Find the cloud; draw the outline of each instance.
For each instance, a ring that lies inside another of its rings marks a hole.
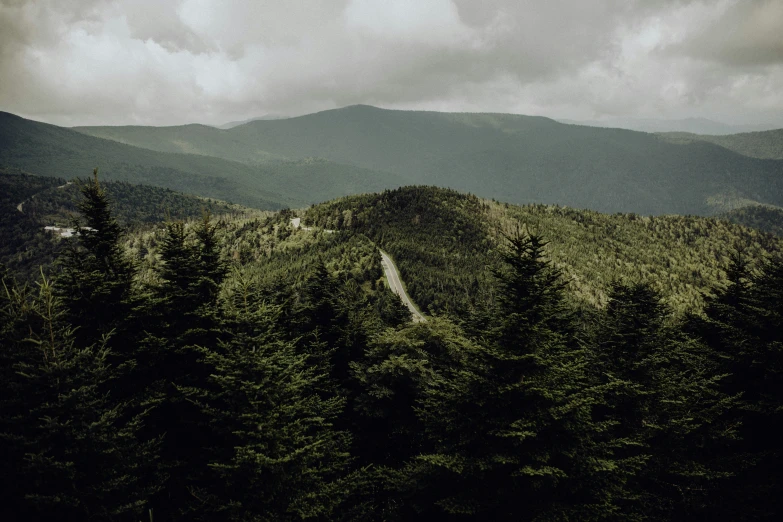
[[[778,33],[783,20],[783,4],[776,0],[571,0],[560,2],[521,0],[263,0],[0,0],[0,109],[60,124],[137,123],[141,124],[216,123],[270,113],[295,114],[358,103],[404,108],[535,113],[556,117],[595,118],[612,116],[669,117],[705,116],[734,121],[783,118],[783,40]]]

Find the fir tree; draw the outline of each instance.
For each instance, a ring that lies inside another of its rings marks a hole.
[[[3,342],[10,371],[4,384],[9,394],[2,403],[2,436],[12,469],[7,477],[16,482],[5,492],[17,496],[9,503],[20,509],[15,515],[26,513],[29,518],[52,520],[118,520],[139,517],[157,484],[141,480],[144,469],[155,468],[155,441],[141,443],[137,437],[144,416],[132,414],[128,404],[118,400],[106,391],[125,370],[112,365],[111,353],[105,341],[81,349],[75,342],[72,328],[63,320],[65,313],[48,280],[41,278],[39,294],[33,295],[6,285],[5,319],[10,317],[27,332],[23,336],[13,328],[3,328]]]
[[[201,349],[205,361],[212,369],[211,379],[217,391],[202,403],[203,410],[211,419],[211,425],[222,441],[211,465],[213,478],[201,493],[209,506],[207,519],[222,518],[239,521],[293,520],[327,518],[344,499],[350,486],[347,482],[349,437],[347,433],[335,430],[334,423],[344,406],[344,399],[335,395],[325,397],[323,381],[327,376],[316,366],[311,365],[306,354],[297,353],[296,346],[275,329],[276,318],[281,312],[278,306],[264,303],[262,296],[252,293],[244,295],[243,302],[227,320],[231,336],[215,349]]]
[[[61,259],[62,272],[58,275],[56,289],[66,308],[69,322],[74,326],[77,340],[88,344],[97,341],[104,335],[114,330],[119,334],[115,339],[124,340],[127,332],[122,331],[132,307],[132,289],[135,266],[125,254],[120,243],[123,231],[112,214],[108,198],[98,179],[98,169],[95,168],[93,178],[81,183],[82,200],[78,205],[83,220],[74,220],[75,237],[70,242]],[[117,353],[122,357],[128,354]],[[122,348],[114,347],[121,352]]]
[[[212,393],[209,381],[212,368],[203,361],[203,349],[215,349],[220,335],[221,322],[217,299],[220,286],[225,275],[225,268],[220,258],[214,227],[206,215],[196,228],[195,239],[191,238],[182,222],[169,223],[161,247],[160,286],[154,291],[146,312],[149,316],[146,336],[141,344],[139,368],[136,381],[144,390],[144,402],[153,407],[145,433],[150,438],[162,437],[161,465],[168,476],[164,488],[155,500],[156,511],[169,518],[176,519],[199,509],[201,503],[191,492],[204,486],[208,463],[217,444],[214,433],[198,404]]]
[[[734,404],[733,399],[720,392],[721,376],[703,346],[680,332],[677,324],[668,324],[669,312],[654,292],[644,284],[624,285],[614,283],[598,334],[595,358],[595,370],[600,380],[620,383],[607,393],[605,405],[598,412],[613,425],[607,432],[609,442],[616,448],[615,456],[624,469],[623,481],[616,500],[627,519],[677,519],[705,516],[710,491],[718,488],[727,475],[716,456],[730,444],[734,436],[727,413]]]
[[[604,483],[610,478],[611,452],[596,442],[597,436],[605,427],[591,419],[592,406],[601,400],[601,391],[589,386],[585,370],[586,357],[573,336],[572,319],[563,300],[563,283],[558,272],[544,257],[544,243],[540,237],[517,235],[509,239],[509,246],[504,255],[505,266],[497,271],[499,302],[494,324],[489,325],[475,354],[428,388],[420,409],[431,439],[437,442],[436,451],[418,459],[427,465],[431,485],[450,484],[435,495],[435,503],[452,516],[471,515],[474,519],[521,520],[544,518],[567,518],[590,519],[612,511]]]

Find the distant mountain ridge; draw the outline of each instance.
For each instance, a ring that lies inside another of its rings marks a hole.
[[[339,165],[325,160],[301,159],[287,160],[267,158],[263,165],[242,163],[206,154],[185,153],[182,148],[162,140],[155,142],[159,147],[153,148],[145,127],[117,127],[122,132],[130,132],[130,138],[124,139],[119,135],[112,139],[93,136],[70,129],[24,119],[15,115],[0,112],[0,166],[19,168],[34,174],[67,178],[88,176],[97,165],[105,178],[156,186],[245,205],[256,208],[273,210],[285,207],[299,207],[343,195],[376,191],[400,186],[409,182],[405,178],[391,174],[375,172],[352,165]],[[225,132],[201,124],[169,128],[190,135],[209,137],[208,131]]]
[[[684,132],[696,134],[717,135],[727,135],[741,133],[762,131],[778,129],[783,125],[767,124],[745,125],[733,125],[705,118],[661,119],[614,118],[605,120],[580,120],[558,119],[561,123],[607,128],[619,128],[644,132],[656,133],[669,132]]]
[[[188,187],[183,176],[172,176],[183,183],[171,188],[250,205],[249,199],[255,197],[285,205],[302,205],[353,193],[370,192],[407,184],[440,186],[516,204],[551,203],[606,212],[633,212],[641,214],[689,214],[710,215],[736,208],[737,202],[783,206],[783,160],[757,159],[701,139],[677,144],[656,135],[634,131],[562,124],[546,117],[483,113],[449,113],[389,110],[360,105],[279,120],[258,120],[226,130],[200,125],[169,127],[88,127],[58,130],[73,141],[77,135],[95,140],[77,148],[82,155],[86,147],[101,150],[112,147],[128,166],[139,163],[139,157],[175,163],[180,170],[198,171],[195,182],[210,174],[232,188],[232,196],[205,191],[203,183]],[[0,151],[0,160],[11,158],[4,163],[37,172],[30,160],[33,149],[47,151],[43,166],[62,165],[62,157],[52,153],[63,145],[60,138],[40,141],[33,148],[15,141],[8,151]],[[52,130],[29,121],[25,124],[30,132]],[[715,203],[730,201],[730,208]],[[134,181],[151,182],[149,176]]]
[[[659,137],[672,143],[686,144],[697,142],[706,142],[715,144],[749,157],[765,159],[783,159],[783,128],[774,130],[725,135],[704,135],[681,132],[660,133]]]
[[[711,214],[720,211],[706,201],[724,193],[740,194],[743,199],[777,205],[783,202],[783,189],[779,187],[783,163],[766,163],[703,141],[675,145],[650,134],[626,130],[567,125],[545,117],[482,113],[449,113],[389,110],[359,105],[280,120],[255,121],[224,131],[206,128],[190,133],[186,127],[151,128],[95,127],[77,129],[83,132],[169,150],[172,144],[205,154],[248,163],[262,163],[272,158],[301,158],[314,157],[405,177],[412,183],[447,187],[513,203],[554,203],[609,212]]]
[[[221,129],[226,130],[242,125],[255,121],[262,120],[272,120],[283,119],[289,117],[281,114],[265,114],[265,115],[238,121],[233,121],[216,126],[214,127]]]

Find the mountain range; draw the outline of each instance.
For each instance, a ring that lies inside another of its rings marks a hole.
[[[783,147],[776,149],[778,131],[752,133],[751,138],[690,136],[686,139],[626,130],[563,124],[548,118],[502,114],[450,113],[387,110],[361,105],[279,120],[255,120],[226,130],[200,125],[168,127],[80,127],[68,129],[26,120],[7,114],[0,115],[0,165],[23,169],[37,174],[70,177],[89,173],[96,164],[114,179],[141,182],[262,208],[301,206],[343,195],[370,192],[411,184],[447,187],[510,203],[549,203],[608,212],[712,215],[750,204],[783,207]],[[753,153],[753,144],[763,143],[764,154]]]
[[[602,120],[580,120],[558,119],[562,123],[611,128],[619,128],[653,133],[670,132],[682,132],[711,135],[726,135],[779,129],[780,125],[770,124],[757,124],[753,125],[745,124],[735,125],[704,118],[663,119],[649,118],[614,118]]]

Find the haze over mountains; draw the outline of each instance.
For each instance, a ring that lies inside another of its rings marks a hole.
[[[742,137],[676,139],[635,131],[563,124],[548,118],[502,114],[450,113],[388,110],[359,105],[292,118],[254,121],[225,130],[197,124],[171,127],[80,127],[68,130],[3,114],[0,135],[0,164],[39,174],[69,176],[83,175],[97,164],[111,176],[267,208],[303,205],[342,195],[375,191],[407,184],[438,185],[512,203],[552,203],[607,212],[634,212],[642,214],[713,214],[752,203],[783,207],[783,165],[776,130]],[[751,152],[756,143],[763,143],[764,154]]]
[[[737,125],[729,124],[705,118],[662,119],[646,118],[611,118],[602,120],[580,120],[558,119],[561,123],[610,128],[620,128],[645,132],[657,133],[666,132],[682,132],[711,135],[725,135],[772,130],[779,128],[779,126],[771,124]]]

